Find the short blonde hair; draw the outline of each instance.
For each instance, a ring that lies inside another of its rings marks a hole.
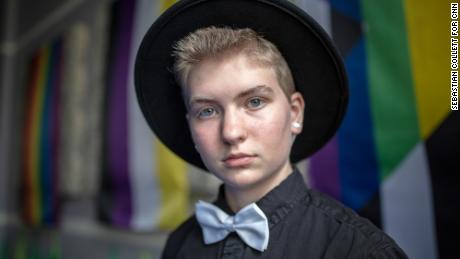
[[[184,91],[186,83],[193,66],[208,58],[224,57],[226,55],[230,55],[243,54],[258,65],[272,68],[277,76],[277,80],[288,100],[295,91],[294,81],[289,66],[280,52],[275,45],[258,34],[253,30],[248,28],[240,29],[233,29],[229,27],[219,27],[212,26],[196,30],[177,42],[174,46],[173,56],[175,57],[174,71],[176,79]]]

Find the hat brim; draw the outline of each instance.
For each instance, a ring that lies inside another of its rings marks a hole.
[[[137,55],[135,67],[135,86],[140,107],[148,123],[160,140],[177,155],[193,165],[206,169],[194,146],[185,115],[186,109],[183,102],[180,88],[176,81],[172,72],[174,61],[172,56],[173,44],[190,33],[200,28],[211,26],[228,26],[234,28],[251,28],[276,45],[286,60],[291,70],[297,90],[302,94],[305,100],[303,131],[296,138],[291,151],[291,162],[295,163],[311,155],[323,146],[334,134],[342,121],[348,101],[348,90],[346,74],[341,57],[326,33],[311,17],[294,5],[284,0],[195,0],[193,1],[180,1],[162,14],[150,28],[144,37]]]

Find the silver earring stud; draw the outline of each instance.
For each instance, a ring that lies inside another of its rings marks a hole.
[[[301,124],[298,122],[293,122],[292,125],[294,128],[301,128]]]

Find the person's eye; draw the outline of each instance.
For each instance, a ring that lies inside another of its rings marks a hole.
[[[206,107],[204,108],[199,110],[197,114],[197,117],[200,119],[205,119],[210,118],[216,115],[217,112],[216,111],[213,107]]]
[[[249,99],[247,103],[248,108],[253,109],[257,109],[263,107],[265,105],[265,101],[262,98],[258,97],[254,97],[250,99]]]

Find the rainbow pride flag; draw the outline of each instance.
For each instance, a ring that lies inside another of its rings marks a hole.
[[[59,132],[59,95],[61,86],[62,40],[59,38],[40,48],[31,59],[29,70],[29,82],[26,90],[27,96],[27,102],[25,110],[25,118],[23,131],[22,180],[23,213],[25,222],[31,225],[54,225],[58,219],[58,210],[57,193],[58,180]]]
[[[320,23],[327,28],[343,55],[350,83],[350,100],[348,110],[338,133],[322,150],[311,157],[307,170],[307,177],[313,187],[331,195],[370,219],[393,237],[411,258],[447,258],[456,252],[454,238],[460,228],[460,224],[453,215],[458,215],[460,211],[456,198],[460,194],[454,174],[459,168],[454,162],[460,142],[460,113],[450,110],[450,1],[412,0],[368,1],[349,0],[345,1],[333,0],[328,1],[312,0],[295,2],[315,16],[321,16]]]

